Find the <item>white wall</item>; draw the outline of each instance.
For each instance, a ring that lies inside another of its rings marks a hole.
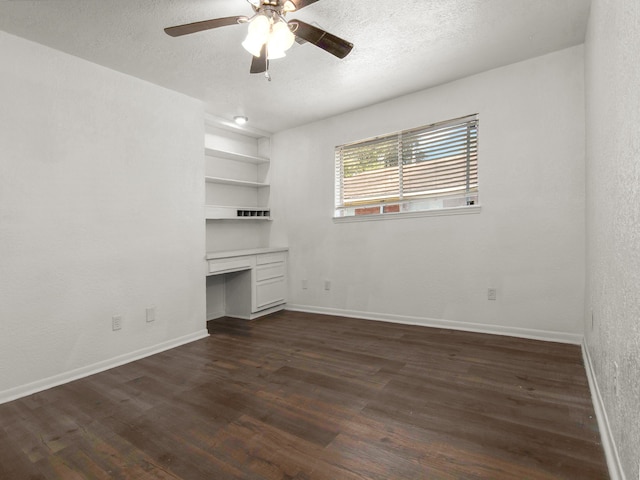
[[[623,469],[628,480],[639,478],[640,449],[640,154],[640,4],[637,0],[593,0],[586,42],[587,156],[587,281],[585,317],[586,344]],[[614,385],[614,361],[619,367],[619,385],[617,394]],[[594,321],[591,329],[591,308]]]
[[[0,32],[0,243],[0,401],[118,360],[202,335],[205,325],[203,187],[203,107],[198,101],[28,41]],[[111,331],[111,316],[123,314],[123,330]],[[156,306],[156,322],[146,324],[145,307]]]
[[[404,321],[535,335],[580,342],[582,329],[584,289],[584,94],[583,47],[578,46],[277,134],[272,142],[272,211],[275,218],[271,243],[290,245],[290,307]],[[334,189],[334,146],[390,132],[471,114],[479,113],[480,214],[335,224],[332,220]],[[487,301],[488,287],[498,288],[498,301]],[[323,290],[323,279],[332,280],[332,291]],[[307,291],[300,288],[303,278],[310,282]]]

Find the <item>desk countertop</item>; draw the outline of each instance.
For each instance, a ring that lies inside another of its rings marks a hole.
[[[253,255],[269,253],[281,252],[288,251],[288,247],[268,247],[264,248],[260,248],[241,250],[230,251],[210,252],[206,252],[206,260],[210,260],[226,258],[230,258],[249,255]]]

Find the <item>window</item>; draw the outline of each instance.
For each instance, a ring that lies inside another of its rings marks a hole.
[[[478,114],[336,147],[335,152],[336,171],[335,176],[335,217],[345,217],[362,215],[393,214],[476,205],[478,201]]]

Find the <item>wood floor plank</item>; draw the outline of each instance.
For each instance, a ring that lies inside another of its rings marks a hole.
[[[252,322],[223,318],[209,323],[210,337],[0,406],[0,480],[116,479],[209,480],[243,479],[268,480],[366,480],[379,479],[604,480],[609,479],[579,346],[541,341],[339,317],[282,311]]]

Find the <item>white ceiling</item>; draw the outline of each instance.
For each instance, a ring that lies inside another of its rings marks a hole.
[[[176,38],[169,37],[163,31],[164,27],[225,16],[253,14],[250,5],[244,0],[2,0],[0,4],[0,29],[88,60],[203,100],[209,113],[228,119],[240,113],[248,116],[252,127],[274,132],[334,115],[493,68],[583,43],[591,0],[322,0],[288,16],[314,24],[355,44],[350,56],[340,60],[310,44],[294,45],[285,59],[271,61],[272,82],[268,82],[263,75],[249,75],[251,56],[240,45],[246,33],[246,25],[236,25]]]

